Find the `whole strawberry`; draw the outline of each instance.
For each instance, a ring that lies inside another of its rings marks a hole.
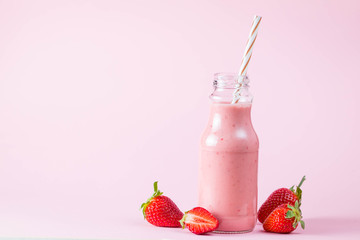
[[[158,190],[157,181],[154,184],[154,194],[144,203],[141,206],[142,211],[145,219],[150,223],[156,226],[165,227],[181,227],[180,221],[183,216],[183,214],[176,205],[171,199],[167,197],[162,195],[163,193]]]
[[[297,187],[295,192],[294,187],[293,185],[290,189],[285,188],[281,188],[274,191],[261,206],[258,212],[258,219],[262,224],[268,216],[274,209],[280,205],[285,203],[287,204],[294,205],[297,200],[300,207],[301,203],[301,201],[302,193],[301,186],[305,180],[305,176],[304,176]]]
[[[293,206],[289,204],[283,204],[279,206],[271,212],[264,222],[263,227],[265,231],[279,233],[289,233],[293,231],[297,228],[299,221],[303,229],[305,228],[305,224],[303,220],[302,219],[301,211],[299,208],[299,203],[300,202],[296,201],[294,206]]]
[[[217,219],[208,211],[205,209],[201,207],[196,207],[191,210],[186,212],[180,222],[183,228],[187,227],[190,231],[196,234],[202,234],[213,231],[218,227],[219,223]]]

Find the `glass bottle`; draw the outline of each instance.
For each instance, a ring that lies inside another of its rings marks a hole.
[[[230,232],[235,233],[252,231],[256,223],[257,217],[257,188],[258,154],[259,143],[258,138],[252,126],[251,117],[252,96],[249,91],[249,79],[245,76],[238,81],[238,75],[233,73],[216,73],[214,81],[214,92],[210,95],[211,103],[210,118],[201,138],[199,169],[199,205],[210,211],[219,221],[219,226],[216,232]],[[234,91],[238,91],[238,103],[232,103]]]

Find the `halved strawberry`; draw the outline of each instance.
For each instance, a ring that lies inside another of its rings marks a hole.
[[[183,228],[187,227],[190,231],[196,234],[202,234],[213,231],[218,227],[219,223],[217,219],[208,211],[205,209],[201,207],[196,207],[191,210],[186,212],[185,213],[183,217],[180,221],[180,225],[181,224]]]

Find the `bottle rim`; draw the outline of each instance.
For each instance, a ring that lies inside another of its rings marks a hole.
[[[248,78],[245,74],[245,76],[240,76],[236,73],[230,72],[219,72],[214,74],[214,80],[213,85],[214,87],[225,88],[239,88],[241,82],[247,82],[248,82]],[[241,81],[240,80],[241,77]]]

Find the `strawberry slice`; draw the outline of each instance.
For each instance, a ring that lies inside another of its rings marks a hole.
[[[191,210],[186,212],[185,213],[183,217],[180,221],[181,226],[185,229],[185,226],[192,232],[196,234],[202,234],[213,231],[218,227],[219,223],[217,219],[208,211],[205,209],[201,207],[196,207]]]

